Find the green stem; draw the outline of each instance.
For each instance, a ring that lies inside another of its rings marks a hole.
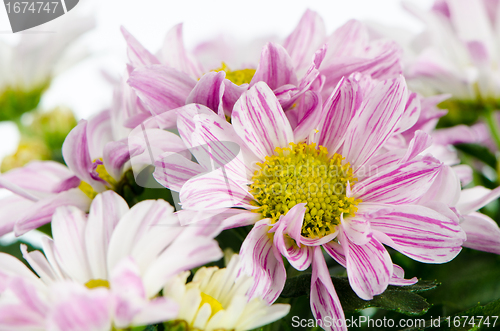
[[[493,139],[498,149],[499,151],[500,149],[500,126],[499,128],[498,122],[495,115],[497,113],[488,107],[486,111],[486,121],[490,130]]]

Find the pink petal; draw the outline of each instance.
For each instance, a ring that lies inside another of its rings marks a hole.
[[[389,204],[405,204],[414,202],[421,198],[428,190],[439,173],[443,165],[438,163],[433,159],[422,159],[405,163],[394,169],[369,177],[353,186],[353,195],[361,199],[365,202],[381,202]]]
[[[397,130],[396,128],[395,133],[400,133],[405,131],[413,127],[417,122],[419,118],[421,110],[420,99],[417,93],[411,92],[409,95],[402,118],[398,125]]]
[[[52,231],[54,239],[56,258],[58,263],[65,272],[80,283],[84,284],[93,278],[89,266],[85,240],[85,229],[87,221],[85,213],[73,206],[65,206],[58,209],[54,214],[52,224]]]
[[[47,329],[57,331],[107,331],[111,329],[112,315],[112,300],[109,291],[103,288],[89,290],[79,284],[67,282],[68,283],[58,283],[52,286],[51,290],[56,300],[50,313],[46,316],[47,320]]]
[[[24,192],[29,195],[34,195],[34,197],[39,197],[38,192],[57,193],[78,186],[80,181],[68,168],[58,162],[50,161],[33,161],[21,168],[16,168],[4,173],[0,177],[0,183],[5,182],[18,186],[22,192],[13,192],[17,194],[21,194]]]
[[[250,86],[254,86],[258,82],[263,81],[273,90],[287,84],[297,85],[297,79],[292,61],[285,48],[277,44],[271,43],[267,43],[263,50],[260,59],[259,64],[250,84]]]
[[[464,232],[460,227],[456,219],[444,215],[426,207],[415,205],[407,205],[403,206],[393,205],[394,211],[369,220],[377,238],[385,244],[418,261],[426,263],[444,263],[450,261],[460,252],[462,244],[466,237]],[[384,233],[381,237],[377,232]]]
[[[274,302],[282,291],[286,280],[286,273],[280,252],[273,243],[272,235],[268,233],[271,227],[268,224],[269,219],[265,219],[256,223],[253,228],[247,236],[240,249],[241,267],[243,272],[254,277],[254,281],[247,294],[251,298],[260,296],[269,303]]]
[[[365,300],[372,300],[374,295],[378,295],[384,292],[388,285],[393,272],[393,265],[389,254],[383,245],[377,239],[373,238],[370,242],[365,245],[357,245],[353,243],[341,232],[339,235],[339,240],[344,250],[346,258],[346,266],[350,285],[356,294],[361,298]]]
[[[157,58],[146,49],[122,26],[121,31],[127,43],[128,48],[127,49],[127,53],[130,63],[135,67],[141,67],[160,63]]]
[[[443,166],[439,172],[438,175],[432,185],[428,190],[426,194],[419,200],[419,204],[423,205],[427,202],[441,202],[447,205],[451,206],[455,206],[459,200],[460,196],[461,188],[460,180],[458,176],[452,168],[448,166]]]
[[[203,105],[212,110],[220,116],[225,119],[223,103],[223,97],[225,90],[225,86],[224,82],[225,78],[225,74],[224,70],[219,72],[209,72],[203,75],[199,80],[196,85],[187,98],[186,104],[194,103]]]
[[[165,250],[149,267],[145,273],[143,279],[146,289],[147,297],[155,296],[164,286],[169,278],[180,273],[208,263],[216,261],[224,256],[216,241],[210,238],[199,236],[192,236],[188,238],[181,237]]]
[[[182,24],[177,24],[166,35],[161,52],[161,56],[165,64],[187,74],[196,79],[203,75],[204,71],[200,64],[188,54],[184,46],[183,39],[183,28]]]
[[[0,200],[0,210],[2,210],[2,214],[0,216],[0,237],[6,234],[14,231],[15,224],[22,216],[21,210],[29,210],[34,203],[34,202],[18,196],[14,195],[7,197]]]
[[[23,214],[17,222],[14,229],[17,236],[19,236],[27,232],[50,222],[54,213],[58,207],[65,206],[74,206],[83,211],[87,211],[91,202],[90,198],[83,193],[79,188],[75,188],[57,194],[53,196],[43,199],[31,205],[27,212]]]
[[[273,155],[276,147],[287,148],[289,143],[294,141],[293,131],[279,103],[270,88],[264,82],[258,82],[248,91],[243,94],[234,107],[232,121],[234,129],[252,151],[263,161],[267,155]]]
[[[154,116],[185,105],[187,98],[196,84],[195,80],[187,75],[173,68],[159,65],[155,65],[136,69],[132,72],[128,81],[129,85],[134,88],[138,96]]]
[[[118,141],[112,141],[105,145],[103,152],[103,162],[106,170],[116,181],[120,181],[123,170],[123,166],[130,160],[130,152],[129,147],[126,140],[122,140]]]
[[[468,214],[474,211],[478,210],[499,197],[500,195],[500,187],[495,188],[494,190],[490,190],[485,188],[481,186],[476,186],[476,187],[469,189],[462,190],[459,202],[458,201],[457,208],[461,214]]]
[[[27,246],[21,243],[21,249],[23,257],[28,263],[30,266],[37,274],[40,278],[45,284],[49,284],[53,282],[57,279],[57,275],[53,271],[51,266],[47,259],[41,251],[36,250],[29,252],[27,250]]]
[[[306,208],[305,207],[305,203],[294,205],[285,216],[281,216],[276,228],[274,235],[274,244],[280,252],[289,262],[295,269],[302,271],[307,269],[311,265],[313,254],[313,248],[305,245],[300,246],[300,234]]]
[[[161,200],[145,200],[135,205],[122,216],[116,225],[109,240],[107,258],[107,267],[109,273],[124,258],[132,256],[142,271],[173,241],[182,229],[178,225],[177,218],[173,216],[174,208],[165,201]],[[150,254],[144,255],[146,251]]]
[[[199,163],[208,170],[212,170],[221,168],[226,171],[230,172],[229,176],[237,178],[241,176],[243,181],[248,177],[252,176],[254,172],[254,162],[258,160],[254,154],[236,134],[233,128],[225,119],[212,113],[200,114],[190,109],[185,112],[193,115],[191,119],[185,120],[187,114],[179,118],[181,136]],[[188,130],[183,129],[189,125],[190,126]]]
[[[407,98],[407,90],[404,78],[401,76],[396,79],[378,82],[364,99],[356,119],[355,124],[347,131],[342,154],[351,164],[355,171],[362,166],[380,149],[393,133],[402,116]]]
[[[326,34],[324,23],[321,17],[315,12],[308,9],[303,15],[293,32],[288,36],[284,42],[284,47],[289,53],[296,70],[306,69],[309,64],[310,59],[315,51],[321,46],[324,41]]]
[[[331,327],[324,327],[325,330],[337,330],[347,331],[345,316],[339,299],[336,293],[320,247],[314,247],[313,269],[312,267],[313,272],[311,280],[311,293],[310,298],[311,310],[314,316],[317,321],[322,320],[325,326],[329,318],[332,323]]]
[[[174,191],[179,192],[184,184],[190,179],[206,171],[206,169],[197,163],[187,159],[183,156],[176,153],[166,152],[158,157],[158,159],[155,163],[155,171],[153,174],[154,178],[162,185],[167,188]]]
[[[207,210],[245,205],[249,205],[250,200],[252,199],[248,191],[247,185],[243,182],[235,180],[233,176],[229,172],[224,170],[224,168],[220,168],[187,181],[183,186],[180,192],[180,196],[181,204],[184,209]]]
[[[21,278],[25,280],[30,283],[41,285],[38,277],[22,262],[18,259],[11,255],[2,252],[0,255],[0,293],[2,293],[8,286],[10,279],[15,278]]]
[[[463,220],[460,225],[467,235],[467,239],[463,244],[463,246],[478,250],[484,251],[497,254],[500,254],[500,230],[497,223],[487,216],[480,213],[473,212],[471,214],[463,216]]]
[[[91,185],[98,192],[103,191],[105,188],[102,182],[95,180],[91,175],[93,164],[89,151],[87,131],[87,120],[81,120],[75,128],[73,128],[64,141],[62,148],[62,152],[65,162],[72,172],[82,180]]]
[[[294,129],[294,134],[296,141],[304,141],[311,133],[315,129],[319,126],[321,120],[322,106],[322,100],[320,94],[312,91],[306,91],[299,103],[297,110],[297,123]],[[290,120],[289,116],[292,112],[292,110],[288,110],[286,113],[288,119]]]
[[[349,217],[345,219],[342,214],[341,221],[342,227],[348,239],[352,242],[358,245],[365,245],[372,240],[372,233],[369,221],[365,217],[357,215],[353,217]]]
[[[108,279],[106,256],[107,258],[108,247],[112,233],[123,215],[129,210],[128,206],[124,199],[112,191],[107,191],[96,196],[92,203],[86,224],[85,231],[85,245],[92,279]]]
[[[401,286],[406,286],[416,284],[419,280],[415,277],[414,277],[410,279],[405,279],[404,276],[404,269],[399,266],[395,264],[394,265],[393,274],[389,283],[390,285]]]
[[[114,140],[113,133],[111,114],[109,110],[105,110],[90,118],[88,121],[86,129],[86,137],[87,137],[90,159],[93,160],[103,157],[103,151],[106,144]]]
[[[352,77],[347,79],[343,78],[340,82],[332,95],[327,99],[323,105],[323,118],[321,121],[318,143],[328,149],[331,154],[335,153],[343,142],[345,137],[346,132],[351,121],[362,101],[358,82]]]

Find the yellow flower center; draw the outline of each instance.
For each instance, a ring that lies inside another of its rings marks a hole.
[[[208,303],[210,305],[211,309],[211,314],[210,318],[220,311],[223,310],[223,307],[220,302],[211,296],[202,292],[201,291],[201,296],[202,300],[199,307],[200,308],[206,303]]]
[[[108,281],[107,280],[99,279],[92,279],[85,284],[86,287],[90,289],[93,289],[101,287],[110,288],[110,285]]]
[[[104,165],[100,164],[96,166],[96,171],[100,178],[102,179],[111,185],[111,187],[106,186],[106,188],[111,189],[113,189],[117,184],[116,180],[108,173]],[[79,186],[79,189],[85,193],[90,199],[94,199],[98,192],[95,191],[91,185],[86,182],[82,181],[81,182]],[[102,157],[98,159],[102,162]],[[97,160],[92,161],[95,163]]]
[[[255,69],[245,69],[232,71],[229,68],[224,62],[222,62],[222,66],[219,68],[214,70],[215,72],[224,71],[226,72],[226,79],[230,80],[232,82],[237,85],[241,85],[247,83],[248,85],[251,81],[256,71]]]
[[[329,158],[327,148],[313,144],[298,143],[298,144],[290,143],[290,147],[286,148],[276,147],[274,156],[266,156],[266,160],[262,163],[258,163],[259,168],[254,174],[250,187],[250,191],[255,198],[254,205],[260,207],[254,210],[265,218],[270,218],[275,224],[281,215],[285,215],[292,207],[299,203],[307,203],[301,235],[312,239],[323,237],[334,232],[340,221],[341,214],[353,216],[357,211],[357,205],[361,200],[346,196],[347,182],[352,186],[357,180],[352,174],[352,170],[349,163],[342,164],[343,156],[336,154]]]

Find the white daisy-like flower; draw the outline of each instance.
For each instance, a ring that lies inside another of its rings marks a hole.
[[[214,330],[232,330],[239,331],[255,329],[284,317],[290,311],[290,306],[286,304],[278,304],[270,305],[260,297],[255,297],[251,299],[247,293],[253,282],[253,277],[242,275],[238,276],[240,268],[240,257],[235,253],[226,268],[222,269],[215,267],[203,267],[196,272],[192,281],[185,284],[190,272],[184,272],[173,279],[164,289],[164,296],[177,302],[180,308],[176,319],[171,325],[182,324],[188,329],[209,331]]]

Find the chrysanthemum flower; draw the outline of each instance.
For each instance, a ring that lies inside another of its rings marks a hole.
[[[74,317],[90,328],[81,327],[74,330],[89,330],[96,321],[92,314],[101,313],[102,323],[122,328],[134,325],[146,325],[171,319],[177,316],[178,306],[168,298],[156,297],[169,278],[190,269],[221,258],[222,253],[213,237],[212,228],[180,226],[171,206],[163,200],[150,200],[141,202],[129,209],[125,201],[114,192],[109,191],[98,195],[92,203],[88,217],[80,209],[71,206],[61,207],[55,213],[52,221],[53,239],[43,238],[43,254],[39,251],[27,252],[26,247],[22,246],[23,256],[39,277],[26,268],[22,262],[7,254],[0,254],[0,329],[17,330],[35,329],[49,330],[54,317],[59,325],[70,325],[75,322]],[[70,305],[82,305],[81,316],[66,316],[60,300],[52,291],[62,291],[60,286],[67,286],[83,298],[67,298]],[[97,295],[103,312],[96,312],[92,302]],[[23,308],[13,318],[7,313],[15,309]],[[60,326],[58,330],[73,330]]]
[[[248,289],[252,286],[253,278],[245,275],[238,275],[240,268],[239,255],[234,255],[226,268],[222,269],[215,267],[203,267],[196,272],[192,280],[186,284],[189,272],[184,273],[169,281],[163,292],[164,296],[173,300],[179,304],[180,310],[172,325],[181,324],[199,330],[209,331],[216,330],[233,330],[237,331],[252,330],[270,323],[283,317],[290,311],[290,306],[285,304],[270,305],[260,297],[250,298],[247,294]]]
[[[431,11],[425,12],[407,3],[406,7],[426,24],[427,28],[414,44],[418,55],[408,68],[408,76],[421,82],[418,86],[428,93],[434,94],[441,93],[450,93],[456,99],[473,101],[478,100],[497,100],[500,95],[500,75],[498,64],[498,31],[497,2],[484,0],[473,1],[451,0],[436,0]]]
[[[500,187],[493,190],[487,189],[481,186],[462,190],[459,200],[455,205],[457,213],[460,215],[460,225],[467,235],[467,239],[462,246],[482,251],[498,254],[500,254],[500,229],[497,223],[488,216],[477,211],[484,206],[500,197]]]
[[[66,17],[62,17],[55,21],[48,23],[48,29],[58,33],[28,34],[21,34],[21,38],[18,44],[13,46],[0,42],[0,121],[17,119],[24,113],[36,108],[44,91],[48,88],[53,78],[76,62],[81,60],[85,56],[84,52],[75,53],[67,52],[75,40],[94,26],[94,19],[90,17],[80,17],[71,15],[71,20]]]
[[[418,261],[430,263],[445,263],[457,255],[465,238],[455,215],[443,204],[428,207],[418,204],[445,166],[431,156],[418,156],[428,145],[427,135],[422,132],[416,134],[408,149],[381,153],[384,143],[404,125],[407,90],[403,77],[380,82],[366,76],[354,75],[342,80],[323,106],[315,124],[299,126],[293,130],[277,98],[265,83],[259,82],[241,96],[233,109],[232,124],[220,118],[207,108],[200,105],[189,105],[179,112],[178,129],[183,140],[196,156],[208,154],[216,165],[216,171],[204,173],[204,167],[187,160],[171,162],[171,152],[158,161],[155,178],[166,187],[179,188],[182,207],[187,210],[220,212],[217,218],[225,217],[225,227],[255,224],[243,244],[240,252],[244,270],[255,277],[256,281],[250,290],[251,295],[263,294],[266,301],[273,302],[282,290],[286,276],[281,254],[298,270],[306,270],[312,263],[311,308],[316,318],[331,316],[340,321],[344,316],[323,258],[320,246],[340,263],[346,266],[351,287],[362,298],[368,300],[383,292],[389,283],[402,285],[417,281],[402,279],[402,270],[393,264],[384,244],[389,246]]]
[[[68,167],[52,161],[35,161],[22,168],[14,169],[0,176],[0,186],[9,190],[15,194],[0,200],[0,235],[14,231],[18,236],[48,223],[57,207],[71,205],[87,212],[93,198],[99,193],[108,190],[121,191],[126,183],[124,175],[130,168],[129,158],[136,157],[135,166],[148,165],[149,159],[141,163],[141,155],[147,153],[147,147],[141,139],[134,140],[134,136],[128,137],[130,130],[122,127],[115,119],[116,113],[109,111],[103,111],[89,120],[81,120],[65,139],[62,150],[63,157]],[[160,151],[180,151],[186,148],[177,135],[158,129],[145,129],[140,135],[147,133],[149,141]]]
[[[269,42],[263,47],[260,57],[245,62],[248,67],[240,68],[228,67],[224,62],[227,56],[224,52],[214,52],[222,66],[204,68],[194,55],[185,50],[182,40],[182,25],[175,26],[167,35],[165,44],[158,56],[154,56],[127,32],[123,30],[129,46],[129,59],[134,70],[130,74],[129,84],[134,88],[142,103],[153,114],[161,127],[175,126],[177,108],[186,104],[195,103],[206,106],[223,117],[230,117],[234,104],[242,93],[260,81],[265,81],[274,92],[294,127],[302,120],[302,115],[320,103],[321,95],[328,96],[342,77],[357,71],[369,74],[376,78],[391,78],[401,73],[400,56],[400,48],[392,41],[369,41],[367,29],[358,21],[350,21],[337,30],[331,35],[327,37],[323,21],[317,13],[309,10],[304,14],[296,28],[281,44]],[[135,118],[139,120],[144,120],[144,111],[139,111]],[[217,47],[205,42],[203,48],[213,49]],[[220,46],[220,40],[212,44]]]

